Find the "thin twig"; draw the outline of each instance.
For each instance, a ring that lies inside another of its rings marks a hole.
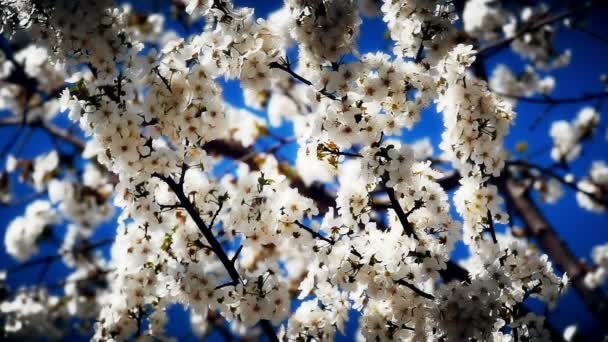
[[[398,219],[403,227],[405,235],[412,237],[416,240],[418,240],[418,238],[411,223],[409,222],[408,218],[408,214],[404,212],[396,196],[394,189],[385,185],[385,190],[390,200],[392,209],[396,212]]]
[[[608,198],[603,198],[594,193],[591,193],[587,191],[580,189],[575,181],[569,181],[552,170],[548,168],[544,167],[524,161],[520,160],[513,160],[506,163],[508,165],[513,165],[523,167],[529,169],[535,170],[558,181],[564,185],[568,187],[577,192],[584,194],[590,198],[597,203],[604,206],[608,206]]]
[[[536,22],[525,23],[522,28],[513,35],[508,37],[505,37],[478,49],[476,54],[481,55],[489,56],[497,52],[502,48],[508,46],[513,41],[524,36],[527,33],[536,31],[546,25],[549,25],[574,15],[581,11],[590,9],[592,6],[601,2],[602,1],[595,1],[588,1],[581,5],[563,11],[559,13],[545,18]]]
[[[8,269],[9,273],[25,269],[36,265],[52,263],[60,259],[64,256],[70,254],[75,254],[84,253],[110,244],[114,242],[114,238],[108,238],[88,244],[84,244],[80,246],[73,249],[65,250],[57,254],[36,258],[26,262],[18,264]]]
[[[269,66],[272,69],[278,69],[282,70],[286,72],[299,81],[309,86],[314,86],[311,82],[302,76],[298,74],[293,70],[292,70],[290,66],[286,64],[282,64],[275,61],[270,63]],[[339,100],[334,94],[330,93],[325,89],[317,90],[317,91],[324,96],[332,100]]]
[[[491,91],[500,96],[507,98],[511,98],[523,102],[538,104],[547,104],[551,105],[568,104],[584,102],[591,101],[597,99],[604,98],[608,97],[608,92],[605,91],[601,92],[579,95],[581,96],[562,98],[554,98],[547,95],[540,97],[530,97],[508,94],[492,90]]]
[[[336,242],[335,241],[324,236],[317,232],[313,230],[309,227],[296,220],[296,221],[292,222],[309,233],[314,237],[312,238],[317,238],[327,242],[332,245]]]
[[[400,279],[396,281],[394,281],[398,284],[406,287],[410,289],[418,295],[425,298],[430,300],[434,300],[435,298],[434,296],[428,293],[427,293],[408,282],[404,279]]]
[[[498,243],[493,220],[492,215],[490,210],[488,209],[487,213],[488,229],[491,235],[493,241],[496,245]]]

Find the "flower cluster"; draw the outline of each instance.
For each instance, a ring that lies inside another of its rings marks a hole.
[[[489,242],[483,244],[487,253],[479,254],[467,261],[469,268],[477,270],[471,276],[470,282],[463,284],[453,281],[438,288],[437,296],[441,301],[434,314],[440,316],[437,336],[457,340],[467,337],[474,336],[481,340],[491,339],[506,324],[512,329],[517,329],[520,337],[526,336],[532,339],[545,340],[548,333],[538,321],[543,319],[531,314],[518,318],[518,304],[530,296],[536,297],[553,307],[559,295],[564,292],[568,282],[567,277],[560,279],[553,273],[551,263],[547,261],[547,255],[541,256],[524,242],[507,235],[499,235],[497,244]]]
[[[45,290],[21,291],[11,301],[3,301],[0,305],[0,312],[2,312],[4,318],[3,327],[4,331],[10,334],[17,333],[24,338],[37,338],[44,336],[50,339],[57,339],[61,337],[65,327],[56,324],[67,317],[67,313],[61,304],[61,297],[50,295]]]
[[[595,268],[592,272],[588,272],[585,276],[584,282],[588,287],[592,288],[596,288],[604,284],[608,275],[607,273],[608,269],[608,245],[604,244],[605,245],[594,246],[592,253],[592,257],[594,264]]]
[[[59,204],[58,208],[64,217],[86,229],[90,229],[95,227],[100,223],[108,219],[113,214],[113,208],[109,200],[111,196],[113,188],[107,177],[102,174],[98,167],[88,164],[85,168],[82,181],[71,181],[66,179],[60,180],[55,179],[50,182],[48,187],[49,197],[52,203]]]
[[[507,10],[486,0],[468,1],[463,14],[465,37],[455,29],[456,9],[452,1],[386,1],[290,0],[265,19],[257,18],[253,9],[235,6],[230,0],[190,0],[173,2],[185,27],[195,22],[201,27],[182,37],[167,30],[163,14],[141,14],[129,5],[114,6],[110,1],[34,1],[22,0],[0,10],[10,26],[37,43],[2,58],[0,78],[11,86],[0,88],[0,107],[28,114],[23,123],[49,128],[55,114],[62,111],[86,134],[86,142],[57,128],[49,133],[76,146],[80,156],[66,154],[61,146],[32,160],[9,157],[2,182],[19,169],[22,180],[50,200],[36,200],[8,226],[4,243],[9,254],[22,262],[30,258],[59,222],[68,226],[55,258],[74,269],[62,284],[62,296],[52,296],[40,289],[24,289],[0,303],[5,331],[12,337],[63,338],[61,322],[74,322],[83,330],[94,331],[93,340],[167,340],[168,307],[177,304],[188,308],[197,337],[218,326],[251,339],[259,338],[258,325],[274,341],[273,326],[280,327],[277,335],[284,341],[328,341],[344,331],[352,310],[358,311],[359,337],[371,341],[406,340],[542,340],[548,337],[542,317],[522,311],[523,303],[531,296],[553,307],[567,286],[568,277],[555,275],[550,260],[521,239],[497,233],[495,225],[508,223],[501,195],[502,177],[525,169],[503,171],[507,157],[503,142],[515,117],[513,102],[492,91],[516,96],[550,93],[554,86],[553,78],[539,76],[533,66],[517,77],[506,67],[498,67],[488,83],[467,73],[478,56],[469,40],[486,40],[512,36],[519,27]],[[554,160],[571,161],[580,154],[580,144],[599,124],[599,113],[586,107],[573,123],[556,122],[551,130]],[[360,8],[381,15],[394,45],[392,54],[380,52],[359,54],[356,43],[361,28]],[[428,138],[408,144],[402,139],[434,102],[443,119],[442,156],[434,159],[434,147]],[[608,175],[605,163],[595,162],[588,177],[577,184],[580,205],[596,212],[607,209],[595,198],[605,198]],[[556,63],[550,51],[552,34],[545,27],[513,40],[513,46],[539,66]],[[549,203],[562,195],[561,184],[528,170],[526,184],[535,186]],[[238,81],[246,106],[267,112],[267,119],[226,101],[223,87]],[[93,242],[96,228],[112,217],[115,209],[119,212],[115,239]],[[604,279],[605,249],[594,252],[597,269],[585,278],[589,286],[598,286]],[[290,142],[298,145],[294,166],[278,159],[277,150]],[[456,245],[462,239],[472,254],[460,267],[450,260]],[[294,138],[276,137],[267,125],[281,126],[284,119],[293,123]],[[37,85],[29,87],[11,83],[21,68]],[[112,243],[109,260],[95,249]],[[279,143],[261,153],[263,141],[272,138]],[[297,44],[298,64],[288,58]],[[528,22],[535,12],[529,8],[521,20]],[[440,164],[452,164],[453,171],[439,171]],[[450,199],[462,219],[453,216]]]
[[[588,177],[578,182],[578,188],[583,191],[577,192],[576,197],[577,201],[581,207],[594,212],[603,213],[608,209],[602,199],[605,199],[608,194],[608,165],[602,161],[595,161],[592,165]]]
[[[298,165],[301,159],[314,156],[327,161],[335,167],[337,160],[335,152],[348,149],[355,145],[370,146],[380,140],[381,136],[401,136],[403,129],[411,129],[420,119],[420,113],[431,101],[434,89],[433,80],[429,72],[419,65],[399,59],[392,59],[388,54],[376,53],[362,56],[361,61],[340,65],[337,70],[325,72],[321,77],[312,75],[313,84],[319,84],[317,87],[336,94],[341,100],[337,100],[325,97],[320,98],[313,111],[307,118],[295,121],[296,125],[295,129],[301,146],[298,155]]]
[[[582,149],[580,142],[591,137],[594,133],[596,128],[599,124],[600,117],[593,107],[584,107],[578,114],[575,120],[571,123],[564,120],[554,121],[550,129],[550,135],[553,140],[553,147],[551,151],[551,157],[557,162],[570,162],[578,158]]]
[[[387,24],[392,40],[396,43],[392,53],[400,57],[409,57],[418,59],[419,52],[424,47],[428,47],[426,58],[430,61],[436,61],[449,47],[453,33],[453,22],[456,18],[451,1],[441,1],[437,2],[422,0],[420,1],[387,1],[382,4],[383,19]]]
[[[37,192],[42,192],[47,186],[50,180],[54,178],[59,171],[59,155],[55,150],[41,155],[32,160],[20,160],[12,156],[7,157],[6,170],[8,173],[13,172],[20,171],[20,179],[24,182],[31,183]]]
[[[441,72],[438,102],[438,109],[443,112],[445,130],[442,137],[441,147],[462,175],[461,186],[455,196],[456,208],[464,218],[465,243],[479,240],[483,231],[488,230],[492,231],[494,222],[505,223],[508,217],[500,208],[501,199],[497,193],[496,186],[486,184],[489,177],[499,176],[504,166],[506,154],[503,148],[503,141],[514,118],[514,113],[509,104],[488,91],[485,82],[472,78],[466,78],[465,69],[475,61],[475,53],[470,46],[457,45],[440,64],[439,68]]]
[[[53,224],[59,223],[59,217],[49,201],[42,200],[38,200],[31,203],[27,208],[24,215],[16,218],[9,224],[6,230],[4,243],[8,253],[15,258],[22,261],[26,260],[38,252],[38,243],[45,238],[45,235],[52,234],[51,228]]]
[[[300,45],[300,57],[304,62],[308,61],[318,64],[325,62],[336,63],[342,55],[353,52],[355,42],[359,32],[360,19],[355,2],[351,0],[288,0],[285,5],[289,7],[291,19],[294,24],[291,30],[292,36]]]
[[[464,24],[464,30],[469,34],[475,37],[486,40],[492,40],[497,38],[502,31],[502,27],[506,24],[508,17],[508,12],[503,9],[500,5],[500,3],[492,0],[472,0],[466,2],[462,15],[462,19]]]
[[[501,94],[507,94],[510,96],[506,100],[511,102],[514,107],[517,102],[517,97],[524,96],[529,97],[537,93],[544,95],[551,93],[555,85],[555,79],[551,76],[547,76],[541,79],[532,66],[527,66],[525,70],[519,75],[514,75],[512,71],[506,66],[502,64],[494,69],[490,79],[489,85],[492,90]]]
[[[545,69],[562,67],[570,63],[571,55],[571,50],[566,50],[560,53],[554,45],[555,28],[549,25],[545,25],[538,29],[524,34],[513,41],[512,46],[513,51],[530,60],[538,67]],[[542,4],[535,8],[531,7],[526,7],[522,9],[519,15],[519,20],[515,15],[509,16],[509,21],[503,28],[504,34],[508,37],[517,35],[522,26],[534,21],[538,16],[542,16],[547,10],[546,5]]]
[[[52,119],[58,112],[58,102],[56,98],[45,99],[47,94],[52,94],[63,87],[66,74],[63,65],[52,63],[49,59],[49,52],[47,47],[32,44],[18,51],[12,56],[12,60],[0,54],[0,86],[0,109],[21,112],[27,111],[26,123],[42,119]],[[17,68],[21,68],[24,74],[20,76],[29,78],[25,85],[13,81],[19,77]],[[39,91],[33,93],[34,87]]]

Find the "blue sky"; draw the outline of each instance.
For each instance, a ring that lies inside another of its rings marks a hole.
[[[562,29],[558,34],[557,43],[558,50],[569,48],[573,50],[572,63],[569,67],[550,72],[556,77],[557,85],[551,96],[555,98],[571,97],[603,90],[599,75],[608,72],[608,45],[580,32]],[[589,258],[592,246],[608,241],[608,216],[589,213],[578,206],[571,190],[566,190],[566,196],[554,205],[540,204],[550,222],[579,258]],[[516,109],[517,113],[516,123],[507,139],[507,147],[512,150],[518,142],[527,141],[530,151],[541,150],[552,143],[547,133],[552,121],[559,119],[571,120],[584,105],[597,105],[593,102],[563,105],[553,108],[548,116],[534,129],[529,129],[538,115],[545,109],[543,105],[520,102]],[[569,324],[578,323],[581,332],[593,331],[599,328],[575,293],[570,290],[555,310],[548,315],[555,326],[562,328]],[[592,141],[585,144],[583,156],[571,164],[571,171],[576,175],[585,175],[593,160],[608,160],[605,136],[608,104],[603,103],[601,107],[601,126]],[[390,42],[384,39],[385,25],[380,18],[365,18],[361,28],[363,34],[358,41],[361,53],[386,49]],[[441,115],[431,108],[423,113],[423,118],[413,131],[405,133],[403,139],[409,143],[428,135],[438,151],[442,127]],[[53,144],[46,134],[38,130],[34,130],[19,154],[22,158],[33,157],[49,149]],[[488,72],[499,63],[507,64],[516,71],[522,71],[526,63],[509,51],[504,51],[487,61]],[[170,331],[173,336],[184,338],[188,323],[187,314],[182,308],[171,309]],[[238,6],[243,5],[256,8],[257,16],[262,17],[281,6],[282,2],[277,0],[251,1],[235,1]],[[0,234],[4,237],[4,231],[12,218],[23,213],[25,204],[9,207],[0,207]],[[241,91],[237,82],[224,83],[224,98],[234,106],[243,106]],[[40,269],[32,268],[25,271],[9,275],[9,284],[36,283]],[[607,13],[593,12],[591,16],[589,29],[608,38],[608,26],[603,23]],[[67,270],[59,264],[53,264],[45,279],[49,283],[56,282],[66,275]],[[99,229],[94,239],[114,236],[116,227],[110,222]],[[0,146],[4,146],[12,135],[15,128],[0,127]],[[15,263],[2,248],[0,254],[0,268],[5,268]],[[533,159],[538,165],[549,166],[552,162],[547,152]],[[293,159],[296,147],[292,144],[281,150],[281,157]],[[351,340],[356,327],[354,319],[347,327],[347,336],[341,336],[340,340]],[[289,124],[276,129],[277,134],[291,136]],[[16,186],[17,197],[27,196],[27,189],[22,186]],[[41,254],[53,252],[57,246],[43,246]],[[64,126],[68,124],[66,118],[57,121]],[[154,8],[152,1],[142,7]],[[271,141],[264,141],[260,144],[271,144]],[[66,153],[70,148],[63,146]],[[62,227],[57,235],[62,235]],[[536,305],[532,306],[537,309],[542,309]]]

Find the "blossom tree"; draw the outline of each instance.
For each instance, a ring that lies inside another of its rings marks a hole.
[[[568,193],[591,215],[604,215],[608,207],[608,166],[604,160],[594,161],[586,174],[573,174],[568,168],[599,128],[602,100],[608,96],[605,80],[598,75],[598,92],[559,99],[551,95],[556,82],[552,72],[569,66],[572,53],[554,45],[559,30],[577,30],[605,41],[581,20],[592,11],[606,10],[602,1],[581,1],[571,4],[528,5],[490,0],[449,1],[413,0],[290,0],[264,18],[253,9],[227,0],[194,0],[156,1],[153,6],[104,0],[0,0],[0,125],[8,126],[1,152],[0,198],[4,206],[27,204],[23,213],[9,220],[4,232],[5,251],[15,260],[2,273],[0,332],[5,339],[59,339],[75,335],[96,340],[167,340],[168,307],[179,304],[189,311],[193,337],[204,337],[218,332],[226,338],[307,341],[335,340],[350,325],[357,325],[357,339],[373,341],[530,341],[595,339],[599,333],[555,326],[546,318],[567,291],[575,291],[598,322],[600,334],[608,333],[608,299],[603,291],[608,269],[608,243],[599,240],[587,262],[578,259],[547,220],[535,199],[553,203]],[[548,108],[537,118],[544,121],[552,109],[566,102],[580,106],[570,119],[553,122],[548,133],[554,144],[544,151],[554,162],[544,166],[522,156],[523,142],[513,152],[505,147],[505,138],[515,126],[519,102],[544,103]],[[360,53],[357,42],[367,34],[360,25],[371,17],[383,18],[388,46],[384,51]],[[427,139],[405,143],[425,115],[444,123],[439,146]],[[485,63],[493,54],[509,49],[528,65],[520,74],[505,64],[489,68]],[[32,132],[44,132],[54,142],[33,159],[20,156]],[[46,272],[55,263],[63,263],[70,273],[59,283],[47,283]],[[245,106],[233,106],[222,88],[235,83],[241,88]],[[39,281],[33,285],[9,286],[17,273],[30,272]],[[95,239],[101,226],[112,227],[111,239]],[[467,257],[453,258],[456,245],[465,246]],[[298,152],[285,158],[279,152],[289,145]],[[543,310],[532,310],[530,301],[542,302]]]

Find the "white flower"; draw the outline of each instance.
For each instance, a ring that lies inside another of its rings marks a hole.
[[[554,178],[551,178],[545,181],[538,180],[534,183],[534,187],[540,192],[544,201],[548,203],[556,203],[564,194],[562,183]]]
[[[59,154],[54,150],[38,157],[34,161],[33,169],[32,180],[37,191],[42,191],[45,187],[48,182],[55,174],[59,165]]]
[[[11,154],[9,154],[6,159],[5,170],[8,172],[12,172],[16,170],[19,164],[19,162],[17,158]]]
[[[570,342],[568,341],[572,341],[572,340],[576,334],[578,329],[577,325],[569,325],[564,329],[563,336],[564,340]]]
[[[354,0],[328,0],[324,1],[316,0],[311,1],[303,0],[287,0],[286,4],[291,12],[291,24],[290,31],[294,39],[302,45],[301,53],[307,58],[315,62],[336,62],[343,55],[354,50],[354,44],[358,34],[361,22]]]
[[[48,226],[60,222],[56,212],[48,201],[38,200],[33,202],[28,206],[24,215],[16,218],[8,225],[5,235],[5,246],[8,253],[15,258],[21,261],[25,261],[33,255],[37,253],[38,249],[37,242]]]
[[[415,159],[418,160],[425,160],[434,156],[434,149],[430,139],[424,138],[414,142],[411,146],[413,150]]]
[[[465,31],[470,34],[480,37],[487,40],[495,39],[497,35],[496,33],[501,26],[505,23],[506,19],[505,11],[499,6],[492,0],[472,0],[466,2],[462,16]]]

